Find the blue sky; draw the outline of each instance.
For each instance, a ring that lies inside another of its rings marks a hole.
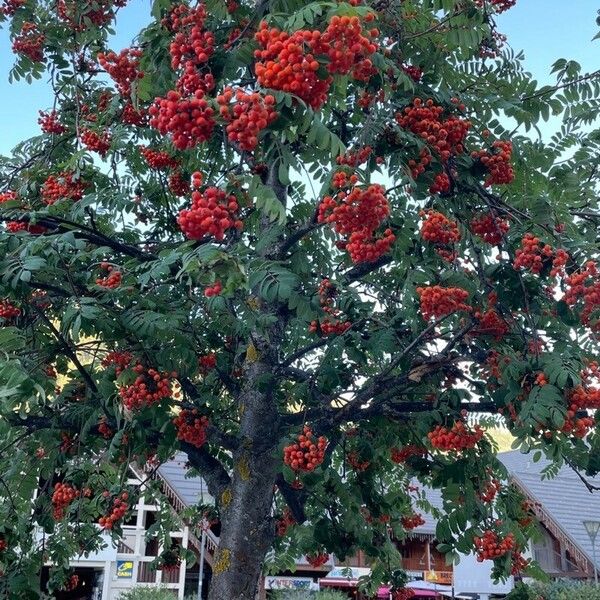
[[[552,81],[549,75],[550,65],[559,58],[575,59],[582,64],[584,71],[592,71],[600,67],[600,40],[592,42],[592,38],[598,30],[595,20],[599,6],[596,0],[517,0],[517,5],[499,17],[499,30],[506,34],[510,45],[516,50],[525,50],[526,65],[539,81],[544,83]],[[6,154],[19,141],[38,134],[37,111],[52,106],[51,90],[43,80],[30,85],[22,82],[9,85],[7,81],[13,58],[7,31],[3,28],[0,32],[0,80],[2,84],[0,98],[0,154]],[[136,31],[149,19],[151,0],[130,0],[128,6],[119,13],[116,38],[112,42],[113,49],[118,50],[129,44]]]

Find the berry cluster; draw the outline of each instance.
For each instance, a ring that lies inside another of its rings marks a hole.
[[[58,113],[54,110],[48,113],[40,110],[39,113],[38,123],[44,133],[51,134],[55,134],[59,135],[67,131],[67,127],[60,122]]]
[[[118,54],[113,51],[106,53],[100,52],[97,57],[99,64],[114,81],[120,94],[125,97],[130,97],[132,84],[136,81],[144,77],[144,73],[139,70],[140,59],[142,55],[142,51],[134,48],[125,48]]]
[[[477,561],[482,562],[485,560],[495,560],[505,555],[515,549],[516,544],[513,533],[509,533],[505,538],[500,539],[497,533],[491,530],[486,530],[481,537],[475,537],[474,542],[477,555]]]
[[[5,300],[0,301],[0,318],[6,320],[10,320],[19,317],[21,314],[21,310],[15,306],[8,300],[4,299]]]
[[[150,168],[157,170],[177,168],[179,165],[179,161],[170,155],[167,151],[155,150],[146,147],[140,146],[140,153],[144,158]]]
[[[190,65],[195,67],[207,63],[214,51],[215,38],[212,32],[205,30],[204,26],[206,17],[206,9],[201,3],[193,9],[183,4],[173,8],[170,14],[170,28],[175,34],[170,45],[171,65],[174,70]]]
[[[169,177],[168,184],[169,190],[176,196],[184,196],[190,193],[191,189],[189,179],[184,176],[180,170],[174,170]]]
[[[478,442],[482,439],[484,432],[478,424],[471,430],[467,427],[463,421],[456,421],[450,429],[446,427],[438,425],[432,431],[427,434],[431,444],[436,449],[444,451],[460,451],[474,448]]]
[[[401,127],[410,131],[426,142],[437,154],[444,164],[451,156],[463,153],[464,149],[463,143],[471,124],[468,120],[453,116],[443,119],[444,108],[436,105],[432,99],[428,99],[425,103],[419,98],[415,98],[411,106],[405,108],[403,112],[396,115],[396,120]]]
[[[478,322],[475,328],[471,330],[471,335],[482,336],[491,336],[497,341],[503,338],[510,330],[508,323],[501,317],[495,309],[491,308],[484,312],[479,311],[475,311],[473,316]]]
[[[205,374],[215,368],[217,363],[217,357],[215,353],[209,353],[198,358],[198,363],[201,373]]]
[[[141,109],[137,110],[130,101],[125,106],[121,115],[121,120],[123,123],[139,127],[145,126],[147,118],[146,112]]]
[[[307,562],[314,568],[319,568],[324,565],[329,561],[329,553],[317,553],[315,554],[306,555]]]
[[[240,89],[234,90],[228,86],[216,99],[220,107],[220,114],[228,123],[226,130],[229,141],[238,144],[241,149],[251,152],[257,147],[259,133],[265,129],[278,118],[278,113],[274,110],[275,98],[271,95],[263,96],[257,92],[249,94]],[[231,106],[231,102],[235,95],[235,103]]]
[[[107,131],[103,131],[102,133],[83,127],[80,132],[80,139],[83,144],[88,150],[97,152],[101,157],[105,157],[111,146],[111,134]]]
[[[423,75],[423,70],[416,66],[403,64],[401,67],[403,72],[407,74],[412,80],[418,83],[421,79]]]
[[[101,27],[109,24],[112,20],[114,16],[114,12],[113,8],[121,8],[125,6],[129,0],[59,0],[56,5],[58,16],[62,20],[74,31],[84,31],[87,26],[84,17],[94,25]]]
[[[149,109],[150,119],[150,125],[164,135],[170,134],[175,148],[182,150],[190,149],[201,143],[206,142],[211,136],[215,125],[214,116],[214,111],[209,105],[202,90],[197,90],[190,98],[184,98],[178,91],[170,90],[165,98],[157,98],[154,103]]]
[[[138,409],[151,405],[172,396],[172,379],[176,378],[177,374],[160,372],[152,368],[147,368],[138,363],[132,370],[138,375],[132,384],[121,386],[119,391],[123,404],[126,408],[131,410]]]
[[[45,34],[40,32],[36,24],[28,21],[23,23],[20,33],[14,39],[12,45],[12,49],[14,53],[24,55],[33,62],[42,62],[44,59],[44,52]]]
[[[205,297],[210,298],[210,297],[214,297],[220,295],[222,291],[222,283],[218,280],[211,286],[207,286],[204,292]]]
[[[6,540],[2,537],[0,535],[0,553],[1,553],[7,550],[8,546],[8,544]]]
[[[80,179],[74,179],[73,173],[64,172],[57,175],[50,175],[43,184],[41,189],[42,199],[47,205],[51,205],[61,199],[68,199],[74,201],[80,201],[88,184]]]
[[[497,494],[501,489],[501,484],[499,480],[493,478],[487,482],[485,487],[482,492],[478,494],[481,501],[488,504],[492,502],[495,498]]]
[[[118,288],[121,284],[122,278],[122,273],[119,271],[114,269],[112,265],[106,262],[101,262],[100,268],[108,272],[108,275],[104,277],[100,277],[96,279],[96,284],[100,286],[105,288],[114,289]]]
[[[297,442],[284,448],[284,463],[296,471],[312,471],[323,462],[327,443],[327,439],[323,436],[319,437],[316,441],[313,437],[313,433],[310,427],[305,425],[302,432],[297,438]]]
[[[105,416],[102,416],[98,424],[98,431],[101,436],[105,439],[111,439],[114,433],[112,429],[108,425]]]
[[[238,218],[239,205],[235,196],[227,193],[223,190],[215,187],[209,187],[204,192],[196,191],[192,192],[192,207],[188,210],[183,210],[179,213],[178,222],[183,233],[190,239],[200,240],[206,237],[211,237],[218,241],[222,241],[227,231],[234,229],[240,231],[243,227],[243,223]]]
[[[114,499],[112,508],[109,514],[100,518],[98,522],[101,528],[108,530],[111,530],[117,522],[118,523],[125,515],[129,507],[127,501],[129,498],[128,492],[123,492]],[[105,497],[108,497],[108,492],[104,492]]]
[[[197,409],[188,410],[184,408],[173,421],[177,432],[177,439],[188,443],[198,448],[205,444],[207,437],[206,430],[209,422],[207,416],[199,416]]]
[[[420,297],[420,309],[423,319],[427,321],[445,316],[460,311],[464,311],[468,312],[472,310],[471,306],[465,303],[470,294],[465,290],[457,287],[446,287],[437,286],[420,287],[415,290]]]
[[[405,530],[411,530],[416,528],[426,523],[424,519],[423,519],[422,515],[418,513],[414,513],[414,514],[407,516],[401,517],[401,523]]]
[[[390,453],[391,460],[395,463],[400,464],[404,464],[410,457],[415,456],[422,456],[426,455],[426,450],[427,449],[411,444],[398,448],[391,448]]]
[[[566,277],[565,281],[567,288],[564,298],[565,302],[570,306],[575,306],[581,301],[583,304],[580,314],[580,319],[583,324],[590,327],[594,331],[600,331],[600,321],[597,317],[596,314],[600,305],[600,278],[596,263],[593,261],[588,261],[582,269]]]
[[[475,216],[470,222],[470,228],[473,234],[480,238],[485,242],[491,245],[498,245],[502,243],[506,235],[509,230],[510,226],[508,221],[490,213]]]
[[[396,239],[390,228],[383,231],[383,237],[376,237],[376,231],[388,216],[390,211],[388,202],[385,196],[383,187],[377,184],[372,184],[365,189],[357,186],[339,191],[335,197],[326,196],[319,205],[318,216],[318,222],[333,224],[337,233],[346,236],[341,245],[349,252],[351,260],[355,263],[374,261],[387,253]]]
[[[27,0],[4,0],[0,9],[0,13],[6,16],[13,16],[17,10],[26,4]]]
[[[461,238],[457,223],[449,219],[443,214],[432,209],[420,211],[419,216],[424,218],[420,232],[422,238],[427,241],[434,244],[448,245],[458,242]]]
[[[451,189],[451,182],[450,178],[447,173],[442,172],[435,175],[434,179],[429,189],[431,194],[440,194],[449,193]]]
[[[77,574],[73,574],[68,578],[67,582],[62,589],[67,592],[73,591],[78,587],[79,583],[79,577]]]
[[[353,470],[359,472],[365,471],[369,467],[371,463],[369,460],[362,460],[358,452],[353,450],[346,453],[346,458],[348,463]]]
[[[107,354],[102,361],[102,366],[107,367],[115,365],[116,369],[116,375],[117,377],[130,365],[133,358],[132,354],[127,351],[112,351]]]
[[[372,147],[368,145],[355,150],[349,151],[346,153],[337,157],[336,161],[338,165],[343,165],[355,168],[368,161],[373,151]],[[337,174],[342,174],[345,176],[346,174],[342,172],[338,172]],[[344,187],[342,186],[333,186],[336,187]]]
[[[59,520],[64,517],[69,505],[77,498],[80,496],[80,491],[69,484],[63,483],[56,483],[54,489],[51,500],[53,507],[53,516],[55,520]]]
[[[492,143],[492,152],[485,150],[471,152],[471,156],[474,160],[478,160],[487,170],[489,174],[483,184],[487,187],[492,185],[509,184],[514,180],[514,172],[510,162],[512,154],[512,142],[499,140]]]
[[[278,537],[284,537],[289,529],[292,525],[297,524],[292,514],[290,509],[286,506],[281,517],[276,521],[276,532]]]
[[[312,333],[320,332],[323,336],[332,335],[341,335],[351,327],[350,321],[341,321],[338,317],[340,313],[339,309],[334,307],[334,301],[337,294],[337,290],[334,284],[328,279],[323,279],[319,287],[318,295],[322,310],[329,316],[320,322],[316,320],[312,321],[308,329]]]
[[[569,257],[565,250],[560,249],[555,252],[551,246],[547,244],[542,244],[539,238],[530,233],[526,233],[521,242],[521,248],[517,249],[515,253],[515,259],[513,263],[513,267],[516,271],[522,268],[529,270],[535,274],[540,274],[545,264],[552,258],[552,266],[549,274],[554,277],[560,275],[563,271]]]
[[[269,28],[266,22],[262,22],[255,37],[262,49],[255,50],[255,72],[259,84],[263,87],[282,91],[294,94],[309,104],[313,109],[317,110],[326,102],[328,93],[332,80],[331,76],[322,79],[318,73],[320,65],[312,51],[313,47],[318,44],[322,34],[318,31],[299,30],[290,35],[275,28]]]

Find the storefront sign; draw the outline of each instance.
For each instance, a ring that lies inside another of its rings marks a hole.
[[[117,562],[117,573],[116,575],[118,579],[131,579],[133,576],[133,561],[119,560]]]
[[[435,583],[443,585],[452,585],[453,579],[453,573],[450,571],[435,571],[424,571],[423,576],[424,580],[428,582]]]
[[[289,589],[312,590],[318,590],[318,585],[311,578],[299,577],[265,577],[265,589],[270,590],[285,590]]]

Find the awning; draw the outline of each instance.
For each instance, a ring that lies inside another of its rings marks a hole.
[[[339,578],[322,578],[318,580],[320,587],[337,587],[352,588],[358,587],[359,581],[355,579]]]

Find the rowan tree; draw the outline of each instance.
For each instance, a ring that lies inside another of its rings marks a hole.
[[[214,495],[221,534],[209,597],[213,600],[253,599],[261,569],[289,564],[291,557],[305,554],[318,565],[332,552],[341,560],[362,549],[372,561],[372,582],[403,583],[397,544],[418,525],[427,506],[423,486],[441,489],[444,505],[435,536],[450,560],[468,551],[493,562],[496,577],[536,570],[521,554],[534,527],[530,507],[508,486],[489,429],[502,422],[513,434],[516,447],[552,458],[554,468],[566,461],[584,477],[600,471],[600,445],[594,411],[600,407],[597,363],[600,297],[597,229],[600,138],[593,125],[600,109],[599,73],[583,74],[578,63],[561,59],[553,66],[557,85],[539,86],[497,30],[496,20],[515,0],[359,0],[305,3],[298,0],[207,0],[206,4],[154,0],[150,22],[125,50],[108,48],[109,34],[127,0],[4,0],[1,10],[17,56],[11,79],[47,78],[54,91],[54,105],[40,107],[40,134],[2,158],[0,320],[0,591],[9,598],[36,597],[41,564],[54,563],[51,587],[69,586],[68,557],[98,548],[104,530],[116,536],[138,493],[158,493],[150,484],[131,490],[125,483],[130,464],[151,470],[181,449]],[[187,557],[167,546],[157,565],[166,568]],[[551,117],[561,126],[546,142],[535,133]],[[166,509],[151,533],[168,538],[169,513]]]

